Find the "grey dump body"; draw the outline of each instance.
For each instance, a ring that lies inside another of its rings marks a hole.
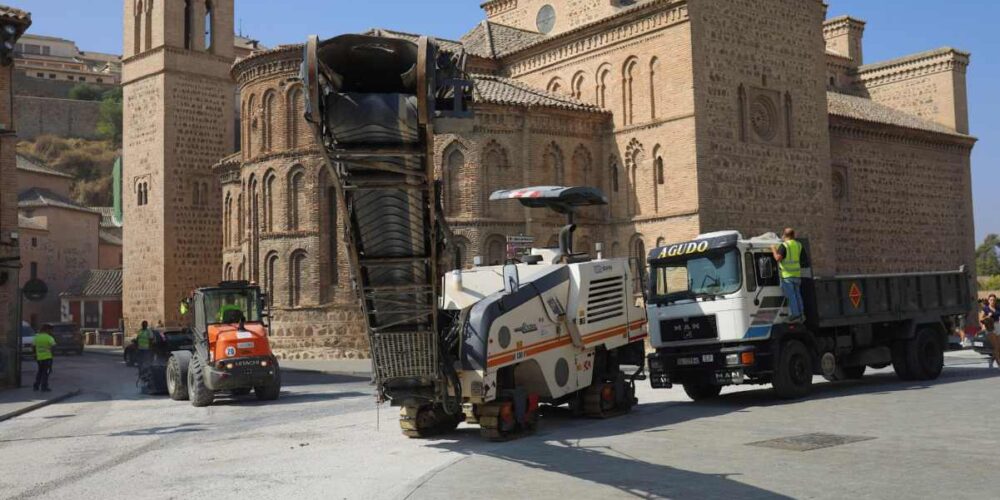
[[[804,280],[803,292],[809,326],[817,328],[831,328],[870,323],[908,321],[925,322],[968,313],[972,302],[968,274],[963,271],[880,275],[858,275],[808,279]]]

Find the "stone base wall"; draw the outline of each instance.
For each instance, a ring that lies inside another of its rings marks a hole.
[[[359,359],[369,357],[369,347],[364,323],[359,304],[336,304],[314,308],[292,309],[281,309],[272,311],[271,332],[271,345],[279,359]]]
[[[100,117],[100,102],[23,96],[14,97],[14,112],[19,140],[32,140],[41,135],[54,135],[59,137],[89,139],[98,139],[97,125]]]

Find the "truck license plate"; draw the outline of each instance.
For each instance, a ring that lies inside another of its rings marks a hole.
[[[976,341],[978,342],[973,342],[973,346],[976,347],[984,347],[984,343],[982,342],[980,342]]]
[[[690,366],[699,365],[701,361],[699,357],[690,357],[686,358],[678,358],[677,362],[678,366]]]

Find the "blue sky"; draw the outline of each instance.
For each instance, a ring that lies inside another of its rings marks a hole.
[[[973,176],[977,239],[981,241],[987,233],[1000,233],[1000,171],[997,164],[1000,157],[1000,102],[995,95],[1000,86],[1000,39],[997,35],[996,20],[1000,18],[1000,2],[992,0],[829,0],[831,17],[849,13],[868,22],[865,38],[865,58],[868,63],[944,46],[952,46],[973,53],[968,80],[972,134],[981,139],[973,154]],[[303,41],[308,34],[327,36],[379,26],[413,32],[428,33],[447,38],[457,38],[482,18],[478,0],[354,0],[237,0],[237,24],[244,34],[260,40],[267,46]],[[121,53],[121,0],[0,0],[0,2],[31,11],[35,20],[31,32],[68,38],[76,41],[82,50]]]

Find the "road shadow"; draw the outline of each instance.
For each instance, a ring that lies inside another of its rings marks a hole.
[[[874,373],[858,381],[814,384],[812,395],[799,401],[778,401],[769,387],[726,394],[707,402],[678,401],[641,404],[629,415],[604,421],[575,418],[566,408],[545,408],[538,434],[507,443],[490,443],[480,439],[478,428],[464,426],[444,440],[433,442],[430,446],[466,455],[473,461],[480,456],[494,458],[526,467],[612,487],[623,494],[640,497],[697,498],[744,498],[763,499],[788,498],[777,493],[745,484],[737,480],[738,474],[707,474],[649,462],[603,445],[583,445],[584,441],[647,432],[669,432],[669,427],[685,422],[748,411],[752,408],[785,405],[837,397],[919,390],[1000,376],[1000,372],[964,366],[949,366],[937,381],[901,382],[891,371]],[[452,480],[448,474],[439,474],[426,480],[414,493],[418,496],[425,483],[429,491],[437,491],[435,483]]]
[[[364,376],[357,376],[342,374],[333,374],[318,372],[303,371],[288,369],[282,369],[281,373],[283,386],[288,387],[316,385],[360,384],[370,383],[370,377]]]
[[[151,427],[143,429],[138,429],[107,434],[110,437],[135,436],[158,436],[201,432],[207,430],[202,424],[194,423],[185,423],[176,425],[168,426]]]

